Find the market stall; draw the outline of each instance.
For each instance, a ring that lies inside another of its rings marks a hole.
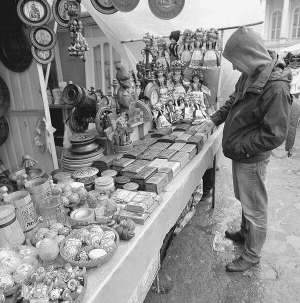
[[[135,16],[139,18],[148,6],[135,0],[130,14],[120,1],[114,0],[116,7],[106,2],[84,0],[83,4],[114,46],[120,50],[122,61],[115,66],[116,76],[112,84],[112,94],[106,95],[96,87],[84,87],[76,83],[69,83],[62,87],[59,100],[69,112],[65,122],[71,133],[64,138],[66,143],[59,164],[59,169],[44,169],[43,159],[35,159],[34,155],[23,155],[14,171],[1,166],[0,246],[0,301],[17,302],[100,302],[142,302],[147,294],[160,266],[160,251],[166,235],[180,220],[187,210],[194,209],[201,196],[201,180],[205,170],[216,167],[216,155],[220,148],[222,137],[222,128],[210,128],[204,123],[217,108],[221,87],[222,50],[224,37],[224,28],[187,28],[194,22],[185,15],[195,8],[188,2],[172,11],[172,2],[163,4],[149,2],[152,13],[163,19],[180,16],[169,23],[147,15],[148,21],[157,20],[160,31],[129,36],[135,31],[126,31],[123,36],[117,30],[126,19]],[[81,19],[80,0],[54,0],[51,8],[46,0],[19,0],[17,7],[18,16],[30,33],[32,55],[35,60],[45,115],[43,133],[40,126],[36,130],[36,141],[46,134],[46,147],[53,150],[53,138],[47,102],[47,85],[49,78],[58,24],[69,32],[71,43],[66,52],[71,56],[84,61],[94,72],[93,59],[89,54]],[[161,30],[163,25],[168,24],[169,34]],[[7,96],[7,90],[2,90],[2,103]],[[110,16],[115,22],[108,26]],[[197,199],[191,199],[196,189]],[[118,9],[125,12],[113,15]],[[52,15],[54,22],[47,25]],[[212,208],[216,198],[213,192]],[[186,27],[177,30],[181,23]],[[134,56],[138,49],[140,56]],[[231,77],[232,83],[236,75]]]

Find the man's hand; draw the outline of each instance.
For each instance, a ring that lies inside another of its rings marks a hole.
[[[203,126],[208,127],[206,128],[211,128],[215,127],[215,124],[214,123],[211,119],[207,119],[205,120],[200,124]]]

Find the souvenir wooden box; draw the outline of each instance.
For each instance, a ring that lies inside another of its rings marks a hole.
[[[173,173],[173,177],[175,177],[180,171],[181,167],[179,162],[174,162],[168,161],[164,164],[164,168],[171,168]]]
[[[187,144],[191,144],[196,145],[197,151],[198,154],[201,151],[204,144],[204,138],[201,134],[201,136],[198,135],[197,137],[196,135],[191,137],[188,140]]]
[[[195,145],[191,144],[186,144],[181,150],[181,152],[187,152],[189,155],[189,160],[191,160],[197,153],[197,149]]]
[[[136,159],[147,150],[148,147],[143,145],[139,145],[141,146],[134,146],[132,150],[129,151],[124,154],[124,157],[129,158]]]
[[[127,166],[121,171],[123,175],[128,176],[126,177],[132,178],[136,175],[146,166],[150,163],[150,161],[144,160],[135,160],[134,162]]]
[[[116,158],[116,155],[105,155],[107,156],[103,156],[98,160],[93,162],[93,166],[96,167],[102,172],[102,171],[110,168],[114,159]]]
[[[133,199],[137,193],[137,192],[127,190],[123,189],[118,189],[112,194],[111,198],[115,203],[120,204],[126,204],[133,200]]]
[[[139,184],[141,190],[143,190],[145,189],[145,185],[146,181],[156,173],[158,169],[155,167],[153,167],[147,166],[143,168],[137,175],[132,178],[132,181],[137,183],[138,184]]]
[[[158,142],[161,142],[174,143],[177,137],[176,135],[170,134],[171,135],[167,135],[162,137],[158,139]]]
[[[184,143],[176,143],[172,144],[169,148],[169,149],[179,151],[187,144]]]
[[[158,157],[158,155],[159,155],[161,151],[157,149],[149,149],[147,150],[137,158],[140,159],[147,160],[151,161]]]
[[[150,178],[146,181],[145,186],[146,190],[148,191],[155,192],[158,194],[159,194],[163,191],[165,187],[168,183],[168,178],[167,174],[163,173],[156,173]]]
[[[126,158],[123,158],[113,161],[112,166],[111,168],[119,172],[120,172],[125,168],[131,164],[136,160],[134,159]]]
[[[168,177],[168,184],[173,178],[173,172],[172,168],[168,167],[162,167],[164,168],[160,168],[158,171],[158,173],[165,173]]]
[[[155,130],[152,134],[151,132],[151,137],[154,138],[158,138],[162,137],[166,135],[170,135],[172,132],[172,128],[161,128],[163,129]]]
[[[180,163],[180,167],[183,168],[189,161],[189,154],[187,152],[183,152],[181,151],[177,153],[168,161],[173,162],[178,162]]]
[[[188,124],[187,124],[183,123],[185,124],[180,124],[176,125],[176,128],[175,126],[174,131],[187,131],[191,126]]]
[[[167,159],[167,160],[173,157],[177,152],[178,151],[170,149],[166,149],[162,151],[161,151],[159,155],[158,154],[158,158],[163,159]]]
[[[166,159],[156,159],[151,162],[150,163],[148,166],[153,167],[160,168],[165,167],[165,166],[168,162],[168,160]]]
[[[139,213],[150,213],[152,212],[154,208],[154,204],[158,205],[159,201],[154,193],[143,191],[139,191],[132,201],[127,204],[125,209],[132,212]]]
[[[176,138],[175,142],[182,143],[186,143],[187,141],[191,136],[191,135],[184,133],[182,134]]]
[[[148,219],[150,215],[151,214],[147,212],[143,213],[133,213],[135,212],[128,211],[124,209],[120,211],[119,216],[121,218],[127,218],[131,219],[137,224],[144,225],[147,219]]]
[[[170,145],[171,147],[171,143],[163,142],[158,142],[156,143],[149,148],[152,150],[159,150],[161,151],[167,149]]]

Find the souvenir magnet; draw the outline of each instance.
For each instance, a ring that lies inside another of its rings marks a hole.
[[[55,44],[56,40],[55,34],[53,30],[46,26],[41,27],[33,28],[30,33],[30,38],[33,45],[37,48],[41,50],[49,50],[53,48]]]
[[[47,50],[42,50],[37,48],[33,46],[32,46],[31,50],[34,58],[38,63],[43,64],[47,64],[51,62],[54,58],[54,53],[53,49]]]

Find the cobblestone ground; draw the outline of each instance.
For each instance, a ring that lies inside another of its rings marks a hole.
[[[148,293],[145,303],[277,303],[293,303],[300,302],[300,177],[300,132],[299,127],[293,158],[277,159],[285,153],[282,147],[275,151],[276,158],[272,156],[268,169],[267,185],[269,196],[269,222],[267,239],[263,251],[263,255],[260,265],[244,273],[225,273],[225,264],[239,254],[239,247],[234,247],[230,241],[224,241],[223,236],[224,232],[227,228],[238,229],[241,212],[240,204],[234,197],[231,178],[231,162],[221,155],[219,162],[219,170],[217,174],[217,199],[215,211],[210,210],[210,201],[200,202],[195,215],[180,233],[173,241],[168,251],[160,272],[162,283],[168,283],[171,289],[167,294],[157,294],[153,290]]]

